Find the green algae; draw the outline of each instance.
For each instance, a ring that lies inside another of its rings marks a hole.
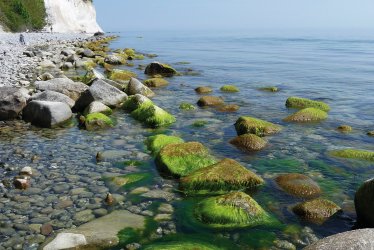
[[[264,136],[274,134],[280,132],[282,128],[281,126],[275,124],[259,119],[247,116],[242,116],[237,120],[235,124],[235,128],[237,132],[238,135],[241,135],[249,133],[250,134],[254,134],[258,136]]]
[[[119,82],[128,81],[132,78],[137,77],[136,73],[130,71],[114,69],[109,73],[109,79],[112,80]]]
[[[253,163],[253,167],[258,171],[261,173],[267,172],[274,173],[282,173],[286,172],[301,173],[305,172],[306,168],[306,166],[300,161],[294,158],[290,158],[270,159],[263,159],[265,158],[257,160]]]
[[[132,173],[134,174],[130,174],[112,177],[106,178],[105,179],[110,182],[117,187],[124,188],[128,189],[138,185],[140,185],[147,182],[151,177],[151,174],[149,173]]]
[[[331,151],[330,154],[332,156],[340,158],[355,159],[359,160],[374,161],[374,153],[373,151],[369,151],[353,149],[345,149],[343,150],[339,150]]]
[[[165,146],[171,144],[182,143],[185,141],[179,137],[160,134],[160,135],[151,136],[147,138],[146,143],[148,150],[150,150],[154,156],[155,155],[158,154],[159,151]]]
[[[302,123],[311,122],[316,122],[321,121],[327,119],[328,116],[326,112],[316,108],[305,108],[285,118],[284,121],[289,122],[298,122]]]
[[[168,81],[162,78],[156,77],[155,78],[151,78],[144,81],[144,83],[146,86],[155,88],[158,87],[162,87],[168,85],[169,83]]]
[[[252,247],[249,249],[270,249],[274,244],[275,239],[276,241],[276,234],[273,232],[271,232],[263,230],[259,230],[255,229],[257,230],[252,230],[249,232],[245,234],[240,235],[239,241],[241,246],[245,249],[249,247]]]
[[[286,102],[286,107],[293,108],[301,109],[308,108],[314,108],[319,109],[323,111],[328,112],[330,109],[329,105],[325,103],[320,101],[316,101],[305,98],[293,97],[289,97]]]
[[[232,85],[225,85],[221,87],[220,90],[224,92],[239,92],[239,90],[236,86]]]
[[[114,126],[114,124],[111,118],[110,118],[104,114],[100,113],[90,113],[92,114],[88,114],[85,118],[85,126],[87,130],[94,130],[106,128]]]
[[[183,103],[180,103],[179,109],[184,110],[195,110],[196,108],[194,105],[186,102],[181,102]]]
[[[170,125],[176,121],[175,117],[159,107],[150,102],[144,102],[136,109],[132,112],[131,111],[131,116],[137,120],[141,121],[142,122],[148,126],[155,128],[158,127]]]
[[[209,123],[208,122],[203,120],[199,120],[194,122],[193,122],[192,126],[198,128],[200,128],[205,126]]]

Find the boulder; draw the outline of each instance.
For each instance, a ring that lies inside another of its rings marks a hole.
[[[85,118],[85,126],[87,130],[92,131],[96,130],[105,129],[113,126],[113,122],[112,119],[101,113],[89,113]]]
[[[238,148],[242,149],[249,152],[258,151],[262,149],[266,146],[267,142],[268,141],[266,141],[260,137],[254,134],[244,134],[239,136],[238,136],[230,141],[230,143]]]
[[[149,150],[155,155],[165,146],[171,144],[175,144],[182,143],[185,141],[179,137],[173,136],[171,136],[160,134],[159,135],[151,136],[147,138],[146,143],[148,150]]]
[[[239,92],[239,90],[236,86],[232,85],[225,85],[223,86],[219,89],[223,92]]]
[[[39,66],[43,68],[55,68],[56,66],[51,60],[47,60],[47,59],[39,63]]]
[[[172,76],[177,74],[177,71],[169,65],[160,63],[161,62],[154,62],[147,65],[147,66],[144,73],[148,75],[157,75],[168,76]]]
[[[92,84],[81,96],[77,101],[73,109],[80,111],[84,109],[91,103],[94,101],[98,101],[110,107],[115,107],[122,103],[123,101],[127,100],[127,95],[123,92],[115,87],[112,86],[104,81],[100,79],[96,79]]]
[[[146,86],[154,88],[159,87],[167,86],[169,83],[168,81],[162,78],[156,77],[158,78],[153,78],[145,80],[144,83]]]
[[[93,58],[95,57],[95,53],[91,50],[89,49],[85,49],[79,54],[82,55],[84,57]]]
[[[213,91],[212,88],[204,86],[200,87],[197,87],[195,90],[196,93],[200,94],[204,94],[209,93]]]
[[[151,97],[155,95],[153,91],[148,88],[147,86],[143,85],[140,81],[135,78],[131,78],[129,83],[126,89],[126,93],[129,95],[141,94],[142,95],[147,97]]]
[[[316,122],[321,121],[327,119],[328,116],[326,112],[316,108],[305,108],[285,118],[284,121],[289,122],[298,122],[303,123],[312,122]]]
[[[286,102],[286,107],[293,108],[301,109],[310,108],[314,108],[319,109],[323,111],[328,112],[330,109],[329,105],[325,103],[320,101],[316,101],[305,98],[293,97],[289,97]]]
[[[113,65],[120,65],[125,63],[126,61],[122,58],[116,55],[108,55],[105,59],[105,63],[107,63]]]
[[[200,98],[197,103],[200,106],[216,106],[224,104],[224,100],[220,97],[212,96],[204,96]]]
[[[4,87],[0,87],[0,120],[6,120],[13,119],[17,118],[20,113],[25,106],[26,106],[28,98],[29,98],[28,91],[28,90],[24,88]]]
[[[370,228],[371,229],[362,229],[344,232],[342,233],[336,234],[320,240],[309,246],[303,249],[305,250],[345,250],[349,249],[354,250],[365,250],[374,249],[374,229]]]
[[[235,128],[237,132],[238,135],[247,134],[247,133],[252,134],[254,134],[258,136],[264,136],[274,134],[280,132],[282,128],[281,126],[275,124],[259,119],[247,116],[242,116],[237,120],[235,124]]]
[[[217,163],[210,166],[199,169],[193,172],[187,176],[180,179],[180,189],[188,194],[203,194],[224,193],[230,191],[234,191],[247,189],[256,187],[264,183],[263,179],[234,160],[226,158]]]
[[[316,224],[322,224],[329,218],[342,209],[333,202],[325,199],[318,198],[300,203],[293,207],[293,212],[298,215],[303,219]]]
[[[69,106],[65,103],[61,102],[39,101],[30,101],[27,105],[23,111],[23,119],[28,122],[30,122],[34,125],[49,128],[54,127],[69,120],[72,116],[72,112]]]
[[[319,196],[321,192],[319,185],[309,177],[302,174],[292,173],[294,174],[283,174],[276,177],[275,180],[280,187],[286,192],[297,197],[309,199],[309,198],[313,198]]]
[[[40,101],[61,102],[66,103],[71,109],[74,105],[75,103],[76,102],[64,94],[57,92],[48,90],[40,93],[38,93],[34,95],[30,98],[31,101],[35,100]]]
[[[156,159],[156,162],[160,170],[173,176],[186,176],[194,171],[211,165],[217,162],[209,153],[208,149],[198,142],[188,142],[186,143],[170,144],[163,147],[160,151]]]
[[[91,103],[86,108],[84,111],[84,115],[86,115],[94,113],[102,113],[108,115],[112,114],[112,109],[107,106],[101,102],[95,101]]]
[[[152,103],[152,101],[148,98],[140,94],[136,94],[134,95],[129,97],[127,101],[124,102],[123,107],[126,111],[131,112],[132,112],[137,109],[141,107],[142,104],[147,103]]]
[[[357,216],[357,220],[359,224],[359,225],[367,227],[374,227],[374,212],[373,214],[374,208],[374,179],[370,179],[363,183],[357,191],[355,195],[355,205]]]
[[[39,81],[35,82],[36,89],[39,90],[44,91],[49,90],[61,93],[66,95],[75,101],[80,97],[81,93],[88,89],[88,86],[80,82],[75,82],[70,79],[66,78],[56,78],[46,81]]]

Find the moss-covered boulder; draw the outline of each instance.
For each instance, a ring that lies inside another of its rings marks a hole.
[[[214,228],[231,228],[250,227],[271,224],[272,220],[269,214],[253,199],[248,195],[242,192],[234,192],[216,197],[212,197],[205,199],[198,204],[195,209],[195,214],[198,220]]]
[[[164,146],[160,151],[157,157],[156,162],[161,171],[165,172],[177,177],[182,176],[186,176],[194,171],[211,165],[216,163],[215,159],[210,155],[208,149],[200,143],[196,142],[186,142],[188,143],[171,144]]]
[[[122,107],[126,110],[126,111],[131,112],[137,109],[143,104],[147,102],[148,103],[153,103],[150,99],[140,94],[136,94],[132,96],[131,96],[124,102]]]
[[[176,118],[172,115],[166,111],[150,102],[145,102],[142,104],[136,109],[132,112],[131,111],[131,116],[147,125],[148,126],[153,128],[165,126],[169,125],[175,122]]]
[[[343,133],[348,133],[352,131],[353,130],[351,126],[347,125],[341,125],[336,129],[339,131]]]
[[[316,108],[305,108],[285,118],[284,121],[289,122],[298,122],[303,123],[312,122],[316,122],[321,121],[327,119],[328,116],[326,112]]]
[[[280,90],[276,87],[272,86],[267,86],[269,87],[263,87],[259,88],[259,90],[269,92],[277,92]]]
[[[247,116],[242,116],[237,120],[235,124],[235,128],[237,132],[238,135],[247,134],[247,133],[252,134],[254,134],[258,136],[264,136],[274,134],[280,132],[282,128],[281,126],[275,124],[259,119]]]
[[[218,108],[217,110],[221,112],[235,112],[239,110],[240,108],[241,107],[235,104],[229,104],[227,105],[223,105],[219,107]]]
[[[157,78],[153,78],[145,80],[144,83],[146,86],[154,88],[159,87],[167,86],[169,83],[168,81],[162,78],[156,77]]]
[[[155,155],[165,146],[171,144],[175,144],[182,143],[185,141],[179,137],[173,136],[171,136],[160,134],[159,135],[151,136],[147,138],[146,143],[148,150],[149,150]]]
[[[330,154],[331,155],[335,157],[351,159],[365,160],[370,161],[374,161],[374,151],[369,151],[353,149],[345,149],[343,150],[339,150],[331,151]]]
[[[293,108],[301,109],[310,108],[314,108],[319,109],[323,111],[328,112],[330,109],[329,105],[325,103],[320,101],[316,101],[305,98],[293,97],[289,97],[286,102],[286,107]]]
[[[313,198],[319,196],[321,192],[321,190],[318,184],[309,177],[302,174],[293,173],[291,174],[283,174],[276,177],[275,180],[280,187],[287,193],[297,197],[304,198]]]
[[[254,134],[244,134],[239,136],[238,136],[230,141],[231,144],[243,150],[251,152],[253,151],[257,151],[262,149],[266,146],[267,142],[268,141],[266,141],[260,137]]]
[[[239,91],[238,87],[237,87],[233,85],[225,85],[223,86],[219,89],[223,92],[239,92]]]
[[[194,105],[186,102],[181,102],[183,103],[180,103],[179,109],[184,110],[195,110],[196,108]]]
[[[119,82],[120,83],[126,83],[132,78],[134,78],[138,76],[133,72],[125,70],[113,69],[109,74],[109,79],[115,81]]]
[[[220,97],[212,96],[204,96],[200,98],[197,103],[200,106],[218,106],[224,104],[224,100]]]
[[[110,118],[104,114],[100,113],[91,113],[86,116],[84,122],[86,129],[91,131],[96,130],[103,129],[111,127],[113,127],[114,124],[111,118]]]
[[[369,227],[374,227],[374,212],[373,214],[374,208],[374,179],[370,179],[363,183],[357,191],[355,195],[355,207],[357,215],[357,220],[360,226]]]
[[[333,202],[325,199],[318,198],[300,203],[297,205],[292,209],[294,213],[298,215],[302,218],[313,223],[320,224],[324,223],[325,221],[336,213],[341,210],[341,208]]]
[[[254,173],[244,167],[236,161],[231,159],[223,159],[222,161],[207,167],[194,171],[189,175],[180,179],[180,189],[188,194],[202,194],[223,193],[229,191],[236,191],[255,187],[264,183],[263,179]]]
[[[147,66],[144,73],[148,75],[160,75],[169,77],[172,76],[176,75],[178,72],[173,68],[169,65],[158,62],[153,62],[148,65]]]
[[[196,93],[200,94],[204,94],[211,93],[213,91],[211,87],[203,86],[199,87],[198,86],[195,90]]]

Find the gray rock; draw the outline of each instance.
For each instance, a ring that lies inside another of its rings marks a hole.
[[[61,102],[65,103],[71,108],[74,106],[75,102],[74,100],[63,94],[58,92],[52,91],[47,90],[47,91],[42,92],[35,95],[30,98],[30,100],[48,101],[55,102]]]
[[[72,117],[72,113],[70,107],[66,103],[60,102],[38,101],[30,101],[23,111],[23,119],[28,122],[30,122],[34,125],[49,128],[56,126],[68,120]]]
[[[74,67],[72,62],[66,62],[60,67],[65,70],[66,70],[70,69]]]
[[[56,65],[50,60],[45,60],[41,62],[40,62],[39,66],[41,66],[43,68],[55,68]]]
[[[47,81],[53,79],[54,79],[53,75],[49,73],[45,73],[39,76],[42,81]]]
[[[28,92],[26,89],[22,88],[4,87],[0,87],[0,120],[7,120],[16,118],[22,110],[26,105],[27,104],[27,100],[29,97]]]
[[[124,88],[124,86],[117,82],[109,79],[101,79],[104,81],[112,86],[117,88],[122,91]],[[102,78],[98,78],[100,79]]]
[[[84,114],[85,115],[93,113],[101,113],[110,115],[112,112],[111,108],[110,108],[102,103],[97,101],[94,101],[85,109]]]
[[[105,62],[109,64],[115,65],[119,65],[124,63],[124,60],[118,56],[114,55],[109,55],[105,58]]]
[[[368,227],[374,227],[374,212],[373,214],[374,208],[374,178],[364,182],[358,190],[355,195],[355,207],[357,215],[357,220],[360,225]]]
[[[100,79],[96,79],[88,90],[84,92],[76,103],[73,109],[80,111],[87,107],[87,106],[94,101],[98,101],[110,107],[115,107],[127,99],[127,95],[123,92]]]
[[[74,50],[70,49],[66,48],[68,49],[63,49],[61,52],[62,55],[67,56],[74,55],[76,52]]]
[[[85,57],[92,58],[96,57],[95,56],[95,54],[92,50],[88,49],[85,49],[82,53],[81,51],[81,55]]]
[[[73,54],[71,55],[66,58],[66,62],[74,63],[75,62],[79,60],[79,57],[77,55]]]
[[[35,82],[36,89],[44,91],[47,90],[55,91],[66,95],[70,97],[71,99],[76,100],[80,97],[81,93],[90,88],[86,85],[80,82],[75,82],[70,79],[66,78],[55,78],[47,81],[39,81]]]
[[[41,249],[46,250],[56,250],[74,248],[87,245],[87,241],[84,235],[80,234],[66,233],[59,233],[53,241],[52,241],[44,247]]]
[[[333,235],[318,241],[315,243],[303,249],[305,250],[332,250],[330,249],[339,250],[363,250],[374,249],[374,229],[361,229],[359,230],[355,230]]]
[[[127,94],[130,95],[140,94],[147,97],[151,97],[155,95],[153,91],[146,86],[141,83],[140,81],[135,78],[131,78],[126,90]]]

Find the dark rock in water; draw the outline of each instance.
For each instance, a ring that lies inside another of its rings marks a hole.
[[[355,230],[337,234],[328,237],[320,240],[313,244],[303,249],[305,250],[345,250],[349,249],[360,250],[365,250],[374,249],[374,229],[358,229],[360,230]]]
[[[213,91],[212,88],[203,86],[201,87],[199,87],[195,89],[195,92],[199,94],[204,94],[209,93]]]
[[[126,94],[115,87],[111,85],[100,79],[96,79],[92,84],[89,89],[85,91],[77,101],[74,107],[75,110],[81,111],[94,101],[98,101],[110,107],[115,107],[124,101],[128,98]]]
[[[29,97],[28,92],[26,89],[22,88],[4,87],[0,87],[0,120],[7,120],[16,118],[25,106],[26,106],[27,100]]]
[[[361,226],[370,227],[374,227],[374,179],[370,179],[363,183],[356,193],[355,196],[355,205],[357,216],[357,220],[360,225]]]
[[[153,62],[147,66],[144,73],[148,75],[157,75],[168,76],[172,76],[177,74],[177,72],[175,69],[168,65],[157,62]]]
[[[342,209],[334,203],[328,200],[319,198],[313,200],[307,201],[300,203],[294,207],[293,208],[293,212],[298,215],[302,218],[310,222],[318,224],[322,224],[329,218],[336,213]]]
[[[155,95],[153,91],[146,86],[141,83],[140,81],[135,78],[131,78],[126,90],[126,93],[129,95],[133,95],[140,94],[147,97],[151,97]]]
[[[108,193],[105,199],[106,204],[111,205],[114,203],[114,199],[112,194]]]
[[[69,106],[65,103],[60,102],[38,101],[30,101],[23,111],[23,119],[28,122],[30,122],[34,125],[49,128],[56,126],[67,121],[72,117],[72,112]]]
[[[48,224],[43,224],[40,229],[40,233],[45,236],[46,236],[50,235],[53,231],[53,229],[52,225],[47,223]]]
[[[212,96],[202,96],[197,103],[200,106],[216,106],[224,104],[224,100],[220,97]]]
[[[321,192],[320,188],[317,183],[313,181],[310,177],[301,174],[293,173],[291,174],[286,174],[280,175],[275,179],[278,185],[286,192],[292,195],[302,198],[313,198],[318,196]]]
[[[15,176],[13,183],[15,187],[15,188],[23,190],[25,190],[30,187],[30,177],[26,176],[17,176],[16,178]]]
[[[66,78],[56,78],[46,81],[39,81],[35,82],[36,89],[39,90],[44,91],[49,90],[61,93],[66,95],[72,99],[76,101],[80,96],[82,92],[83,92],[89,88],[88,86],[80,82],[75,82],[70,79]]]
[[[95,33],[94,32],[94,36],[103,36],[106,34],[103,32],[99,31]]]
[[[32,96],[30,99],[31,101],[36,100],[42,101],[61,102],[65,103],[71,108],[74,106],[75,102],[74,100],[73,100],[69,97],[63,94],[58,92],[52,91],[47,90],[47,91],[42,92]]]
[[[374,130],[372,131],[367,132],[367,135],[370,136],[374,136]]]
[[[239,148],[249,152],[253,151],[257,151],[262,149],[266,146],[267,142],[265,140],[258,136],[253,134],[246,134],[238,136],[230,141],[231,144],[234,145]]]

